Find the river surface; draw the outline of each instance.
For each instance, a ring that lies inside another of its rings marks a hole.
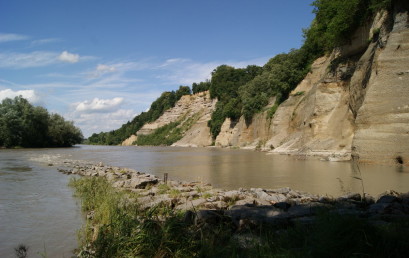
[[[250,188],[277,188],[289,186],[293,189],[319,194],[326,194],[336,196],[349,192],[362,192],[362,181],[366,192],[375,196],[389,189],[405,192],[409,191],[409,168],[405,167],[362,164],[358,168],[348,162],[328,162],[315,159],[299,159],[283,155],[269,155],[261,152],[212,148],[145,147],[93,146],[78,146],[73,148],[43,149],[0,150],[0,257],[13,257],[15,248],[19,243],[29,246],[29,257],[41,256],[46,253],[47,257],[70,257],[72,251],[77,245],[77,231],[83,222],[78,201],[72,197],[73,192],[67,185],[70,177],[57,172],[56,167],[47,165],[57,159],[83,160],[130,168],[162,177],[164,173],[168,173],[170,179],[207,182],[216,187],[227,189]]]

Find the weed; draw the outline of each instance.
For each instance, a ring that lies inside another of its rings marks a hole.
[[[28,249],[30,249],[26,246],[22,244],[19,245],[15,248],[14,248],[16,256],[16,257],[20,258],[24,258],[27,257]]]
[[[91,220],[87,220],[85,227],[80,232],[80,244],[82,252],[77,256],[82,257],[350,257],[354,256],[367,257],[408,257],[407,239],[409,238],[409,221],[394,222],[381,227],[368,223],[365,219],[353,216],[340,215],[325,211],[318,215],[313,225],[297,224],[290,228],[263,225],[247,228],[242,232],[237,232],[233,223],[229,220],[221,217],[215,223],[202,226],[185,221],[185,212],[175,211],[165,205],[154,206],[146,210],[140,208],[137,202],[129,202],[125,191],[118,191],[111,186],[105,178],[92,177],[71,180],[70,185],[75,188],[75,195],[81,198],[84,211],[94,210],[96,216]],[[240,239],[253,239],[252,244],[244,244]]]
[[[157,187],[158,189],[158,194],[163,194],[167,193],[170,189],[170,187],[166,184],[161,184]]]
[[[180,190],[176,189],[171,189],[169,192],[169,196],[173,198],[176,198],[180,196],[181,192]]]
[[[202,198],[207,199],[213,196],[212,195],[212,194],[208,192],[206,192],[202,194]]]

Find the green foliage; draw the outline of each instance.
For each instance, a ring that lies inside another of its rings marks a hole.
[[[212,73],[210,88],[210,97],[219,99],[214,113],[213,111],[212,117],[208,124],[213,137],[214,139],[220,133],[221,126],[226,118],[230,118],[234,120],[240,118],[243,104],[239,95],[239,88],[253,79],[262,72],[262,68],[254,65],[250,65],[245,68],[236,68],[225,65],[221,65],[215,69]]]
[[[161,127],[156,129],[154,132],[148,135],[139,135],[135,143],[138,145],[150,145],[157,146],[164,145],[169,146],[176,142],[182,138],[184,133],[191,128],[194,123],[200,118],[200,112],[186,120],[184,116],[177,121],[176,122],[172,122]]]
[[[381,9],[390,9],[392,5],[392,0],[317,0],[313,2],[314,12],[316,15],[315,19],[309,29],[304,31],[305,41],[305,45],[314,52],[330,52],[333,48],[341,45],[347,43],[352,35],[360,25],[364,23],[377,11]]]
[[[276,102],[268,111],[267,116],[269,119],[273,119],[272,118],[274,115],[278,107],[278,105]]]
[[[409,222],[406,218],[401,221],[390,222],[383,225],[372,223],[366,219],[350,215],[341,215],[328,211],[324,211],[319,215],[315,217],[311,224],[297,223],[293,226],[287,226],[283,225],[273,226],[265,224],[248,229],[244,228],[238,231],[236,226],[227,219],[220,218],[217,223],[195,224],[186,221],[184,212],[178,212],[164,206],[151,207],[145,210],[140,207],[133,193],[114,189],[106,179],[101,177],[84,177],[79,179],[72,178],[70,184],[75,190],[75,195],[81,199],[82,209],[85,213],[93,212],[93,218],[89,219],[79,235],[81,252],[78,257],[262,257],[408,257],[407,240],[409,236]],[[177,196],[177,192],[173,192],[172,196]],[[89,251],[95,252],[92,256]]]
[[[152,146],[166,145],[168,146],[172,144],[182,138],[181,131],[179,127],[178,129],[178,125],[180,125],[180,122],[172,122],[170,123],[165,125],[157,129],[152,133],[148,135],[139,135],[136,142],[137,145],[154,145]]]
[[[208,81],[205,82],[195,83],[192,84],[192,88],[193,94],[200,93],[198,92],[203,92],[209,90],[210,86],[210,82]]]
[[[242,113],[249,124],[254,114],[262,110],[263,107],[267,105],[271,97],[276,96],[278,104],[286,99],[288,95],[299,83],[305,76],[309,70],[309,66],[313,59],[312,60],[303,48],[299,50],[292,50],[286,54],[280,54],[269,60],[269,62],[263,66],[263,73],[257,76],[251,81],[241,87],[240,88],[240,96],[243,103],[243,108]]]
[[[9,147],[14,147],[18,146],[25,147],[68,147],[82,142],[83,138],[82,134],[79,128],[75,127],[71,121],[65,121],[63,117],[57,114],[49,114],[47,110],[41,107],[36,107],[32,105],[25,99],[20,96],[13,99],[4,99],[0,105],[0,146]]]
[[[159,98],[152,103],[150,108],[147,112],[143,112],[137,116],[133,120],[122,125],[119,129],[108,132],[102,132],[98,134],[95,133],[89,137],[85,143],[88,144],[111,145],[117,145],[129,137],[134,134],[146,123],[152,122],[159,118],[165,111],[175,106],[175,103],[184,95],[190,95],[191,93],[189,86],[180,86],[176,92],[173,91],[169,92],[163,92]]]
[[[243,115],[247,123],[251,123],[252,117],[263,109],[274,96],[279,104],[288,98],[289,94],[300,82],[310,70],[310,66],[315,59],[339,46],[349,42],[351,37],[358,27],[369,20],[379,9],[391,9],[393,0],[316,0],[312,3],[316,17],[309,28],[303,30],[304,44],[300,49],[277,55],[269,60],[263,67],[252,65],[245,68],[236,68],[226,65],[219,66],[212,73],[211,80],[192,84],[192,90],[194,94],[200,92],[209,90],[211,98],[218,98],[216,109],[208,123],[214,140],[219,134],[223,123],[226,118],[236,120]],[[174,106],[175,102],[184,94],[191,94],[187,86],[181,86],[177,92],[166,92],[154,102],[148,112],[143,112],[132,121],[123,125],[120,129],[106,133],[95,134],[88,139],[90,144],[118,144],[140,129],[147,122],[155,121],[167,109]]]
[[[226,117],[225,116],[223,109],[224,106],[222,102],[218,102],[216,105],[216,109],[215,110],[212,114],[211,116],[211,120],[208,121],[208,126],[212,135],[213,139],[215,139],[220,132],[221,131],[221,127]]]
[[[293,96],[301,96],[305,94],[305,91],[300,91],[296,92]]]

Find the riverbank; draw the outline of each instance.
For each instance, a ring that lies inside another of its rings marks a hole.
[[[346,237],[351,237],[360,230],[366,234],[375,234],[377,239],[382,235],[382,239],[388,236],[387,231],[399,225],[399,233],[408,236],[409,194],[403,194],[392,191],[388,191],[376,198],[367,195],[363,197],[356,192],[337,197],[310,194],[286,188],[272,189],[251,188],[228,191],[214,188],[206,183],[198,182],[181,182],[173,180],[166,180],[130,169],[76,161],[65,161],[59,172],[80,175],[92,185],[93,198],[97,200],[105,199],[94,191],[103,185],[102,189],[109,189],[110,195],[120,195],[114,204],[100,204],[105,209],[101,212],[96,204],[84,208],[88,219],[87,226],[83,236],[82,253],[98,252],[98,239],[105,239],[107,234],[115,233],[106,228],[101,232],[101,227],[112,226],[112,218],[105,218],[105,223],[101,219],[102,214],[107,214],[106,207],[123,203],[114,209],[122,215],[129,207],[137,216],[132,215],[129,221],[139,221],[136,231],[128,233],[128,237],[137,237],[140,233],[140,226],[153,216],[158,230],[164,230],[163,226],[170,221],[177,220],[185,230],[210,230],[207,236],[201,236],[201,243],[209,241],[210,231],[221,230],[233,249],[242,254],[262,249],[272,251],[270,243],[266,239],[285,229],[285,236],[296,230],[307,230],[308,234],[301,236],[309,239],[310,230],[316,230],[323,223],[340,223],[333,233],[331,241],[340,241],[337,231],[347,225]],[[77,190],[83,183],[73,183]],[[200,244],[191,250],[202,249]],[[180,256],[173,253],[162,256]],[[120,216],[113,219],[123,222]],[[197,240],[198,235],[190,237]],[[214,252],[218,248],[213,244]],[[397,249],[394,243],[390,247]],[[186,247],[181,242],[179,247]],[[153,249],[159,252],[160,247]],[[362,231],[362,226],[368,227]],[[404,249],[398,252],[408,252]],[[78,194],[83,199],[84,195]]]

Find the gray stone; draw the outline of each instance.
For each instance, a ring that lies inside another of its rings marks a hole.
[[[281,188],[272,190],[272,192],[282,194],[287,194],[291,192],[292,190],[288,187],[283,187],[285,188]]]
[[[226,216],[229,216],[235,224],[239,225],[240,220],[245,219],[259,222],[260,223],[269,223],[274,224],[279,222],[286,218],[280,215],[286,214],[283,211],[272,206],[255,206],[239,205],[241,206],[236,205],[231,207],[230,209],[225,212]]]
[[[125,182],[126,181],[117,181],[113,183],[112,186],[116,188],[120,188],[124,186]]]
[[[322,203],[330,203],[334,201],[333,198],[326,196],[323,196],[319,197],[318,201]]]
[[[337,199],[337,200],[342,201],[348,200],[361,201],[361,195],[358,193],[349,193],[347,194],[342,196]]]
[[[201,198],[193,200],[184,202],[179,205],[175,207],[175,209],[180,210],[185,210],[196,209],[203,204],[206,203],[206,200],[202,198]]]
[[[130,182],[129,185],[130,188],[138,189],[142,189],[149,185],[153,185],[158,183],[158,179],[157,178],[149,177],[136,177],[138,178],[133,178],[130,180],[126,180]]]
[[[208,202],[203,204],[204,207],[208,209],[226,209],[228,206],[226,202],[222,201],[216,201],[214,202]]]
[[[196,225],[205,224],[203,223],[214,224],[218,224],[224,217],[224,212],[221,210],[201,210],[196,212],[195,223]]]
[[[387,204],[392,203],[398,201],[398,197],[391,195],[383,195],[385,196],[381,196],[376,203],[385,203]]]
[[[375,214],[383,214],[388,213],[388,210],[391,205],[390,203],[378,203],[371,205],[368,210],[368,212]]]

